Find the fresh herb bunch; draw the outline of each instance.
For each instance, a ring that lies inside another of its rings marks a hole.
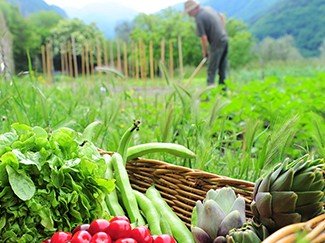
[[[38,242],[58,230],[70,230],[82,222],[89,222],[95,218],[107,217],[108,212],[105,200],[106,195],[115,188],[115,182],[105,177],[107,166],[105,159],[100,155],[95,145],[89,141],[85,142],[80,134],[69,128],[61,128],[49,133],[41,127],[32,127],[17,123],[12,125],[12,131],[0,135],[0,239],[4,242]]]

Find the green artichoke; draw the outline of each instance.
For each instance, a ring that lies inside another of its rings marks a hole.
[[[305,156],[290,163],[287,160],[281,164],[277,165],[272,172],[268,173],[265,177],[258,180],[255,185],[251,207],[255,221],[261,223],[266,226],[271,233],[287,225],[306,221],[324,212],[324,196],[325,182],[323,173],[324,171],[324,160],[312,160],[309,156]]]
[[[194,214],[196,214],[197,222],[192,222],[192,226],[191,229],[196,243],[222,242],[226,242],[226,236],[231,229],[235,228],[239,228],[246,222],[245,209],[245,201],[243,197],[237,197],[233,189],[229,188],[224,188],[220,189],[214,190],[209,190],[206,197],[203,201],[203,204],[201,201],[197,201]]]
[[[230,230],[228,235],[227,238],[227,242],[230,243],[259,243],[266,239],[269,235],[268,231],[264,225],[255,223],[251,220],[247,222],[239,229],[234,229]]]

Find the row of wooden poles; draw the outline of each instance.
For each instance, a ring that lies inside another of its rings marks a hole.
[[[170,77],[173,78],[175,73],[175,68],[179,68],[179,75],[183,76],[183,65],[182,40],[180,36],[177,41],[168,40],[163,39],[159,44],[160,48],[160,53],[159,58],[155,58],[154,51],[154,44],[151,40],[147,46],[143,41],[134,42],[130,44],[118,41],[109,43],[97,41],[97,46],[86,44],[82,46],[81,54],[77,55],[75,38],[71,38],[71,41],[61,45],[59,53],[60,57],[61,72],[72,77],[79,77],[77,76],[88,77],[94,75],[97,71],[108,72],[113,69],[123,74],[126,78],[145,79],[149,78],[153,79],[158,76],[161,76],[161,72],[158,71],[160,62],[165,66]],[[41,46],[43,72],[51,81],[54,69],[54,62],[53,47],[51,43]],[[174,61],[174,50],[177,43],[178,61]]]

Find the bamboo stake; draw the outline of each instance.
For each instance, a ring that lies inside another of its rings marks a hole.
[[[76,52],[76,47],[75,40],[74,36],[71,36],[72,44],[72,53],[73,57],[74,69],[74,77],[77,77],[79,72],[78,71],[77,57]]]
[[[161,64],[165,65],[163,64],[165,64],[165,39],[162,39],[161,44],[161,55],[160,60]],[[160,70],[160,75],[163,76],[163,72],[164,71]]]
[[[90,62],[90,67],[91,75],[93,78],[94,74],[94,63],[93,48],[91,47],[89,48]]]
[[[43,44],[41,47],[42,63],[43,75],[45,76],[47,72],[46,67],[46,58],[45,47]]]
[[[138,81],[139,78],[139,50],[138,45],[135,44],[135,76]]]
[[[120,45],[119,41],[117,41],[117,69],[120,71],[122,71],[121,55]]]
[[[150,61],[150,77],[153,81],[154,77],[154,61],[153,46],[153,41],[150,41],[149,49]]]
[[[113,42],[111,42],[110,45],[110,64],[113,68],[115,66],[114,61],[114,55],[113,46]]]
[[[178,48],[179,60],[180,76],[182,79],[184,76],[183,60],[182,42],[181,36],[178,36]]]
[[[52,57],[51,50],[52,46],[49,42],[47,45],[46,51],[47,61],[47,73],[48,81],[51,82],[52,82]]]
[[[173,42],[171,39],[169,42],[169,73],[171,78],[175,77],[174,76],[174,68],[173,53]]]
[[[101,68],[102,64],[102,52],[99,40],[97,40],[97,66],[100,66]]]
[[[61,73],[65,72],[64,71],[64,64],[65,66],[64,59],[64,47],[62,43],[60,46],[60,50],[61,64]]]
[[[130,45],[131,47],[130,55],[129,70],[129,74],[131,75],[128,75],[132,78],[136,77],[135,76],[135,71],[134,56],[134,51],[135,49],[134,44],[132,41]]]
[[[86,69],[85,64],[85,47],[82,46],[81,51],[81,58],[82,72],[82,76],[84,79],[85,75],[85,67]]]
[[[142,41],[140,41],[138,42],[139,56],[140,72],[140,78],[142,79],[144,78],[144,74],[143,59],[143,50]]]
[[[107,46],[107,42],[105,41],[103,41],[104,51],[104,64],[107,68],[108,64],[108,57]]]
[[[90,75],[90,71],[89,56],[89,47],[88,43],[86,43],[85,48],[85,57],[86,73],[87,77],[91,76]]]
[[[72,78],[73,76],[73,66],[72,51],[71,42],[68,42],[68,51],[69,67],[69,74]]]
[[[164,38],[161,42],[161,57],[160,61],[164,64],[165,62],[165,40]]]
[[[65,75],[69,75],[69,68],[68,55],[67,48],[66,44],[62,44],[64,45],[64,58],[65,62],[64,60],[65,64]]]
[[[100,42],[97,38],[97,46],[96,44],[97,56],[96,58],[97,62],[97,67],[102,67],[102,51],[100,43]],[[100,72],[98,72],[98,73],[100,77],[102,73]]]
[[[124,41],[123,49],[124,55],[123,54],[124,68],[124,74],[127,79],[128,77],[128,60],[127,49],[127,45]]]

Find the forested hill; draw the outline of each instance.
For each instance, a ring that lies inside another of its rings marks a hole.
[[[219,1],[213,0],[202,0],[200,1],[201,5],[205,5],[210,6],[217,10],[226,14],[227,16],[247,21],[262,12],[273,6],[278,2],[284,1],[282,0],[217,0]]]
[[[41,11],[54,11],[61,15],[63,17],[67,17],[67,15],[65,11],[57,6],[53,5],[48,5],[45,1],[41,0],[5,0],[8,2],[18,7],[20,11],[23,16],[27,16],[33,13]]]
[[[249,20],[249,26],[254,35],[260,39],[269,36],[276,38],[288,34],[294,36],[296,45],[305,56],[310,56],[317,55],[319,50],[318,50],[322,42],[325,38],[325,19],[324,15],[325,11],[325,0],[281,0],[279,3],[273,6],[263,13]]]

